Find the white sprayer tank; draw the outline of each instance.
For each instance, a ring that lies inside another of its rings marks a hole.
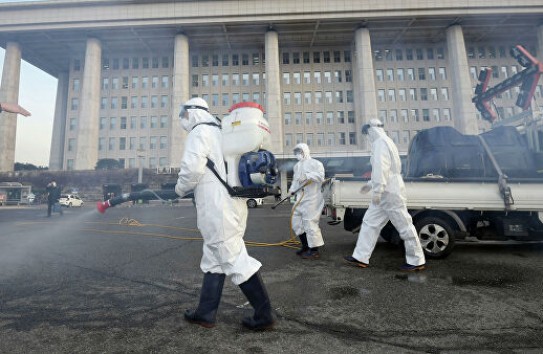
[[[271,150],[271,134],[267,120],[263,117],[264,111],[261,105],[251,102],[244,102],[233,105],[230,109],[230,114],[222,119],[223,152],[228,168],[227,181],[230,186],[241,186],[238,173],[238,168],[240,156],[248,152],[256,152],[261,149]]]

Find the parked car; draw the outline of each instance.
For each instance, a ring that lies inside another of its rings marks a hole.
[[[36,195],[33,193],[31,193],[26,196],[26,197],[28,204],[34,204],[34,203],[36,199]]]
[[[61,206],[70,207],[74,206],[79,207],[83,206],[84,202],[83,201],[79,196],[70,194],[64,194],[66,195],[61,195],[59,202]]]
[[[263,199],[261,198],[249,198],[246,203],[247,203],[248,208],[255,208],[258,206],[263,204]]]

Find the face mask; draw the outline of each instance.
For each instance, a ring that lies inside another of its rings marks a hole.
[[[299,153],[297,154],[295,154],[296,159],[299,161],[301,161],[303,159],[303,155]]]
[[[181,124],[184,129],[188,132],[190,127],[190,123],[188,118],[181,118]]]

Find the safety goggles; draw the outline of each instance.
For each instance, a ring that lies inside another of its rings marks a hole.
[[[182,118],[189,109],[201,109],[207,112],[209,111],[206,107],[195,105],[182,105],[180,110],[179,117]]]
[[[303,150],[299,148],[297,148],[293,150],[294,155],[299,154],[303,155]]]

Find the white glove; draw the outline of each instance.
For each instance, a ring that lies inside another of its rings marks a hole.
[[[362,194],[364,194],[368,193],[371,189],[372,188],[370,184],[364,184],[366,185],[362,186],[359,192]]]
[[[373,194],[372,199],[372,204],[377,205],[379,205],[381,201],[381,195],[379,194]]]

